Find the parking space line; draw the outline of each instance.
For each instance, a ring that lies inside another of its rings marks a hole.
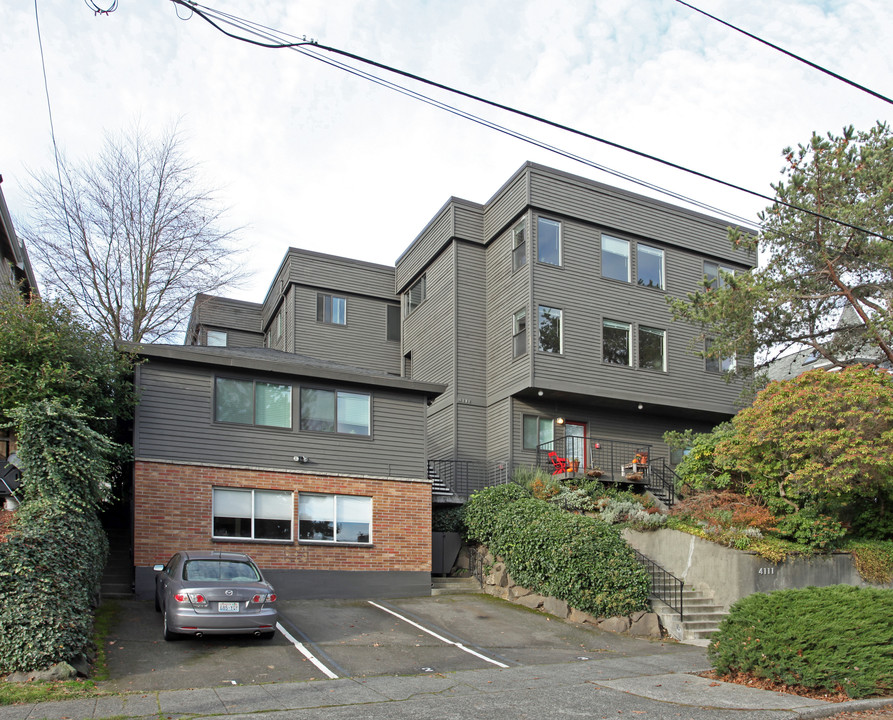
[[[327,667],[306,648],[304,644],[295,639],[281,624],[277,622],[277,628],[286,638],[290,642],[309,660],[322,672],[330,679],[337,679],[339,676],[333,672]]]
[[[448,639],[412,620],[396,612],[373,601],[369,600],[370,604],[388,613],[447,644],[452,645],[465,652],[475,656],[487,662],[495,665],[501,668],[508,668],[509,666],[494,659],[488,657],[469,648],[462,644]]]

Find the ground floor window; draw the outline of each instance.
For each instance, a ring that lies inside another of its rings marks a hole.
[[[522,443],[524,449],[537,449],[541,444],[554,442],[554,424],[552,418],[524,415],[522,419]]]
[[[292,539],[293,508],[293,493],[286,491],[256,490],[247,489],[213,488],[213,538],[240,538],[260,540],[277,540],[288,541]]]
[[[299,493],[299,540],[341,543],[370,543],[372,522],[372,498],[359,496]]]

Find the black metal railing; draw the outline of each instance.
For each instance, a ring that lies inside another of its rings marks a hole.
[[[676,482],[679,478],[663,456],[650,460],[646,480],[648,489],[670,509],[674,505],[676,496]]]
[[[428,461],[428,474],[430,479],[438,481],[458,496],[467,498],[475,491],[493,485],[504,484],[510,480],[510,470],[508,463],[500,462],[487,463],[480,461],[442,459]]]
[[[651,596],[660,600],[673,610],[679,614],[680,620],[684,619],[683,597],[684,581],[674,576],[649,558],[638,551],[634,550],[636,558],[646,569],[649,573],[651,581]]]
[[[538,445],[536,466],[551,474],[556,469],[549,454],[554,452],[556,457],[566,460],[570,466],[574,461],[578,462],[578,472],[585,473],[592,471],[600,471],[602,482],[622,482],[627,472],[624,468],[634,463],[637,457],[646,461],[640,465],[648,466],[652,445],[638,442],[587,437],[566,436]]]

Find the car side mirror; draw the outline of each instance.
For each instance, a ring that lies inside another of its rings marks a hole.
[[[163,571],[165,566],[162,564],[157,564],[152,567],[155,572],[159,572]]]

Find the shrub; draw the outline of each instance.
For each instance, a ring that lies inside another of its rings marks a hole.
[[[436,508],[432,511],[432,531],[437,532],[453,532],[464,533],[466,529],[464,518],[464,505],[459,505],[450,507]]]
[[[838,585],[819,588],[814,587],[753,594],[736,602],[709,644],[708,655],[715,669],[721,674],[744,672],[786,684],[830,692],[841,691],[854,698],[893,692],[893,622],[893,590]]]
[[[0,673],[43,668],[63,660],[69,661],[78,655],[90,653],[92,632],[92,605],[105,562],[108,548],[106,537],[94,513],[41,498],[27,502],[19,508],[15,524],[5,543],[0,544]]]
[[[581,488],[573,489],[563,487],[559,493],[552,498],[552,502],[558,507],[566,511],[589,512],[594,511],[596,507],[595,503],[585,490]]]
[[[514,486],[499,486],[479,491],[470,498],[466,515],[469,538],[487,543],[493,553],[502,557],[515,582],[536,592],[564,600],[573,608],[599,616],[626,614],[647,608],[648,574],[636,560],[633,552],[617,531],[596,519],[568,513],[547,502],[506,489]]]
[[[855,566],[864,581],[877,584],[885,584],[893,582],[893,541],[860,540],[848,542],[846,549],[851,552]]]
[[[840,540],[846,533],[846,529],[837,521],[810,508],[806,508],[785,517],[779,522],[777,529],[780,535],[793,538],[794,541],[803,545],[810,550],[830,550],[837,546]]]

